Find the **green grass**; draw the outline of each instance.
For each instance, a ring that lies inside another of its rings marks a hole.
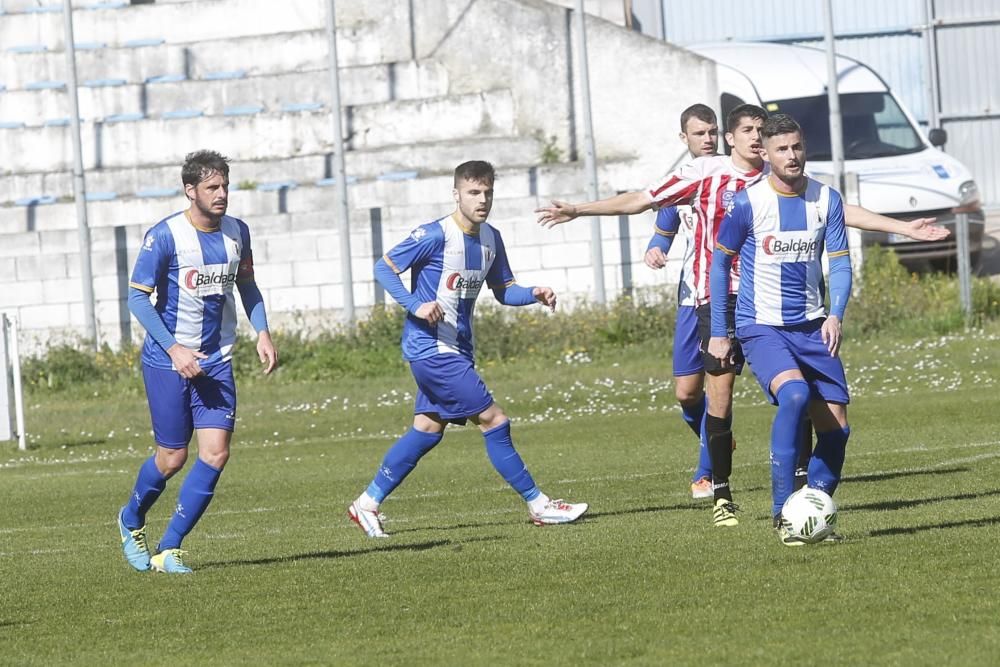
[[[369,481],[384,451],[409,422],[411,382],[404,376],[321,383],[243,382],[234,455],[207,514],[186,542],[193,577],[132,573],[121,558],[113,519],[149,450],[148,419],[139,384],[110,387],[96,396],[44,391],[28,397],[31,449],[24,455],[6,444],[0,457],[3,520],[0,524],[0,663],[8,664],[641,665],[801,665],[994,665],[1000,650],[996,577],[1000,524],[997,388],[1000,366],[997,326],[988,330],[930,340],[851,342],[844,351],[854,396],[845,480],[837,495],[844,545],[782,548],[770,528],[767,445],[772,412],[749,373],[737,385],[735,494],[744,512],[736,529],[712,528],[709,507],[686,494],[696,445],[675,408],[666,351],[652,344],[554,364],[531,361],[487,366],[483,375],[514,422],[514,441],[546,492],[592,503],[589,515],[578,525],[540,528],[530,525],[522,503],[489,467],[479,435],[471,428],[455,428],[384,506],[392,539],[371,542],[345,518],[345,507]],[[180,480],[174,480],[148,520],[154,542],[164,527]]]

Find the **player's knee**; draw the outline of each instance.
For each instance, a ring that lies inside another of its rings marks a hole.
[[[156,456],[156,464],[158,469],[163,476],[168,478],[174,475],[184,467],[187,459],[187,448],[173,449],[159,446]]]
[[[218,470],[223,469],[229,460],[230,454],[229,449],[220,451],[200,452],[199,457],[203,462]]]
[[[678,403],[684,407],[691,407],[699,403],[704,398],[704,393],[700,388],[692,387],[686,387],[678,384],[675,389],[675,396]]]
[[[494,403],[478,416],[478,425],[484,431],[490,430],[499,426],[508,421],[508,418],[500,406]]]
[[[805,411],[810,399],[810,391],[808,385],[803,380],[794,380],[783,383],[778,389],[775,395],[780,406],[786,406]]]

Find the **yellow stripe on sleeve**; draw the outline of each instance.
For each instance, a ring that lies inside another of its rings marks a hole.
[[[736,251],[727,248],[718,242],[716,245],[716,249],[722,251],[726,254],[733,257],[736,253]]]
[[[129,286],[133,288],[137,289],[150,295],[154,290],[154,288],[141,284],[133,282],[129,282]]]
[[[828,253],[829,258],[833,258],[838,257],[849,255],[849,250],[844,250],[840,251],[836,251]]]
[[[403,273],[402,271],[396,267],[396,266],[387,254],[383,255],[383,259],[390,268],[397,274]]]

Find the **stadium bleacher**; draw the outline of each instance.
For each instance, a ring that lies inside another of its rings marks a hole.
[[[280,251],[290,229],[316,234],[334,235],[334,179],[327,44],[322,0],[161,2],[149,5],[74,0],[74,13],[78,88],[89,218],[96,235],[120,227],[137,244],[145,227],[184,205],[178,168],[186,153],[202,146],[218,150],[232,159],[231,211],[253,224],[262,259],[281,267],[291,260]],[[466,58],[458,43],[445,43],[451,32],[437,15],[415,38],[442,42],[423,46],[427,54],[414,57],[418,44],[400,36],[410,35],[408,4],[390,0],[338,4],[338,45],[347,175],[359,260],[356,271],[360,291],[371,282],[369,208],[381,208],[382,228],[387,240],[449,208],[452,168],[468,158],[489,158],[503,170],[496,211],[519,226],[508,233],[512,249],[538,243],[530,213],[540,193],[578,193],[580,165],[537,167],[546,141],[539,129],[518,115],[535,101],[517,98],[510,79],[484,71],[481,80],[454,81],[454,63]],[[0,178],[0,256],[27,248],[41,256],[76,253],[71,142],[61,14],[29,11],[29,0],[5,0],[0,25],[0,58],[0,154],[6,156]],[[274,310],[298,285],[264,282],[263,286]],[[95,263],[99,271],[115,271],[115,263]],[[324,248],[337,246],[333,238],[324,236]],[[543,270],[538,257],[528,272]],[[611,164],[609,174],[630,168]],[[199,11],[199,21],[189,21],[191,11]],[[514,78],[533,74],[519,69]],[[97,242],[95,255],[106,250]],[[0,283],[0,294],[12,286]]]

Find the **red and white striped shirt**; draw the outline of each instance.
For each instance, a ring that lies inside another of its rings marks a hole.
[[[686,204],[691,205],[697,216],[692,242],[694,246],[694,256],[692,265],[695,290],[695,304],[699,306],[710,302],[709,274],[719,226],[734,195],[741,190],[759,181],[769,173],[769,166],[766,162],[763,168],[743,171],[735,166],[730,156],[717,155],[700,157],[684,165],[647,190],[655,208]],[[739,281],[739,268],[735,262],[731,276],[730,293],[737,293]]]

